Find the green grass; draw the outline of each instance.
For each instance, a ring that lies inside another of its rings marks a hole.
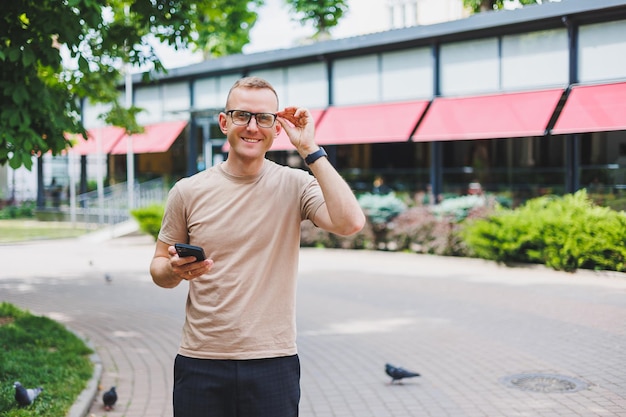
[[[93,226],[80,224],[74,224],[67,222],[45,222],[28,219],[11,219],[9,220],[0,220],[0,244],[5,243],[10,243],[34,240],[70,238],[80,236],[95,230]]]
[[[82,340],[59,323],[45,317],[34,315],[4,301],[0,306],[0,417],[41,417],[65,416],[93,373],[93,365],[88,356],[93,352]],[[20,381],[26,388],[41,386],[45,389],[32,405],[20,408],[15,400],[13,382]]]

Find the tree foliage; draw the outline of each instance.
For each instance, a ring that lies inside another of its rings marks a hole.
[[[348,9],[347,0],[320,0],[316,1],[306,0],[286,0],[293,11],[302,23],[312,22],[317,31],[313,38],[321,38],[329,35],[329,29],[336,26]]]
[[[505,4],[508,0],[463,0],[464,6],[468,9],[475,13],[493,10],[503,9]],[[519,3],[523,5],[537,4],[537,3],[541,4],[543,2],[540,0],[519,0]]]
[[[8,163],[13,168],[24,166],[31,169],[33,155],[58,154],[71,145],[68,134],[87,135],[80,119],[81,100],[87,99],[107,104],[112,109],[103,117],[108,124],[120,126],[132,134],[141,130],[134,119],[138,108],[126,108],[119,103],[122,74],[126,67],[152,67],[156,73],[165,70],[152,44],[155,40],[178,49],[203,50],[206,58],[240,53],[249,40],[249,32],[256,22],[258,10],[265,0],[76,0],[12,0],[4,1],[0,26],[0,166]],[[345,1],[285,0],[303,14],[302,19],[314,20],[315,26],[322,29],[335,25],[345,10]],[[304,12],[310,9],[316,13]]]

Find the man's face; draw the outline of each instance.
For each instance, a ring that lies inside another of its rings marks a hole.
[[[251,159],[264,158],[265,154],[270,148],[274,139],[279,134],[281,127],[277,121],[270,127],[260,127],[255,116],[251,117],[249,122],[245,125],[235,124],[233,120],[233,114],[220,113],[219,120],[221,131],[226,134],[230,147],[229,158],[233,156],[240,159]],[[253,113],[276,113],[278,104],[275,94],[269,89],[237,88],[231,92],[227,104],[226,111],[235,110]]]

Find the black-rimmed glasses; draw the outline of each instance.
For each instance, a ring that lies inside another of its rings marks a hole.
[[[277,115],[273,113],[254,113],[246,111],[238,110],[229,110],[225,112],[225,113],[230,115],[234,124],[242,126],[248,125],[254,115],[257,125],[262,128],[271,128],[274,124],[276,120]]]

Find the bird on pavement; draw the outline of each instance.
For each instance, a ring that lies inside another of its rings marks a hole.
[[[109,391],[106,391],[103,395],[102,399],[106,410],[109,411],[112,409],[116,402],[118,398],[116,391],[116,386],[112,386]]]
[[[396,381],[400,381],[405,378],[418,377],[421,375],[416,372],[409,371],[400,367],[396,367],[392,365],[387,363],[385,366],[385,370],[386,374],[390,376],[392,379],[391,383],[393,384]]]
[[[20,382],[14,382],[15,394],[15,398],[20,406],[26,406],[32,404],[33,402],[39,395],[43,391],[43,387],[31,388],[26,388],[22,386]]]

